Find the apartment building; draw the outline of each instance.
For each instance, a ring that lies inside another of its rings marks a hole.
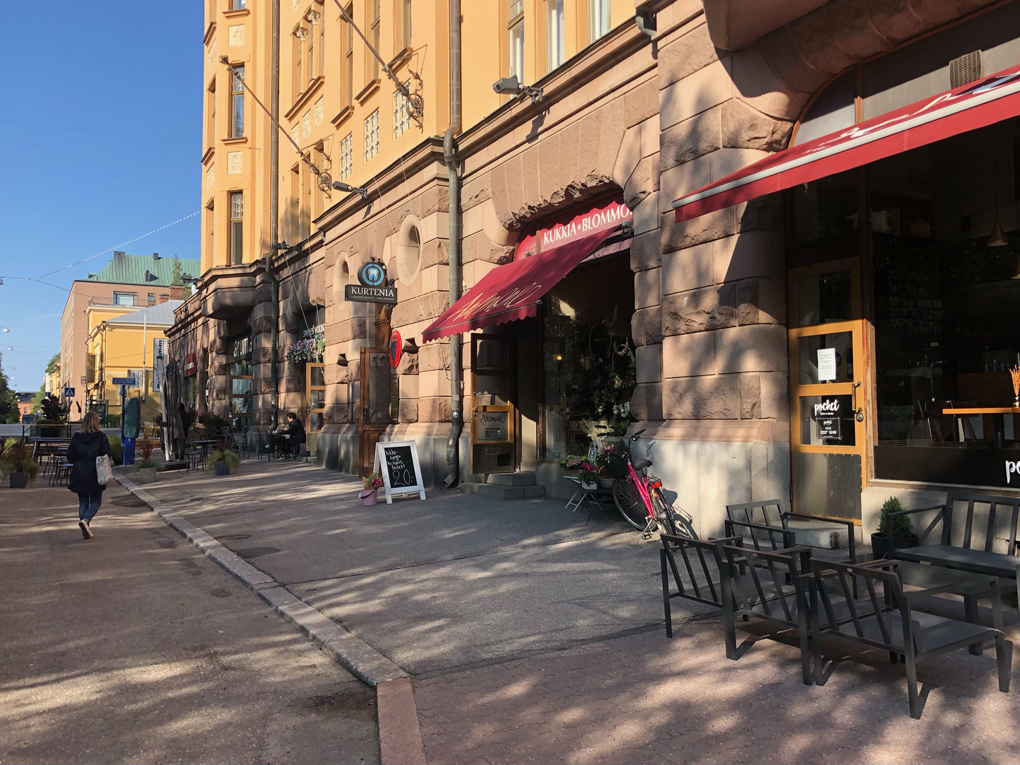
[[[450,3],[379,0],[280,2],[279,162],[271,167],[273,124],[254,99],[272,104],[272,3],[219,2],[207,6],[203,271],[197,292],[178,309],[170,343],[193,383],[191,404],[263,429],[291,410],[305,418],[318,462],[334,470],[365,472],[378,439],[414,439],[429,483],[442,481],[458,397],[464,401],[457,476],[466,490],[509,494],[492,477],[517,473],[511,488],[560,495],[571,490],[558,463],[587,448],[594,424],[618,432],[644,429],[656,468],[705,535],[721,531],[724,504],[775,495],[803,509],[871,524],[880,499],[897,492],[919,497],[934,484],[1002,486],[1010,471],[974,456],[977,444],[1006,458],[1017,438],[1006,371],[1020,344],[987,310],[1017,288],[1017,80],[1020,3],[827,0],[513,0],[462,4],[459,85],[452,99]],[[348,300],[368,267],[397,292],[393,305]],[[451,352],[460,352],[463,387],[451,397]],[[457,134],[443,146],[458,101],[463,106]],[[450,301],[451,248],[459,275]]]

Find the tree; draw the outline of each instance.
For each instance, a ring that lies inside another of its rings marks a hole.
[[[18,406],[18,399],[15,391],[10,388],[8,379],[5,373],[0,368],[0,422],[7,423],[16,423],[20,421],[20,414]]]
[[[33,407],[31,411],[36,412],[40,411],[43,403],[46,397],[45,384],[42,384],[33,399],[32,403]]]
[[[66,410],[61,404],[59,399],[55,396],[51,394],[47,394],[41,405],[42,415],[42,419],[51,422],[63,422],[66,416]]]
[[[59,372],[60,368],[60,352],[57,352],[50,360],[47,365],[45,371],[48,376]]]
[[[178,255],[175,254],[172,263],[172,272],[171,283],[174,285],[183,285],[183,276],[182,265]]]

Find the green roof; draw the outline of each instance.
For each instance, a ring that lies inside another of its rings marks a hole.
[[[89,274],[88,281],[122,284],[132,284],[158,286],[169,286],[173,284],[175,259],[180,263],[180,274],[196,278],[200,275],[200,261],[196,259],[179,258],[175,256],[167,257],[154,254],[150,256],[133,255],[116,250],[112,259],[97,273]]]

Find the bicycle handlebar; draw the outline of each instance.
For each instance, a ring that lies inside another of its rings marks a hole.
[[[632,442],[636,442],[641,434],[645,432],[646,429],[641,429],[635,433],[630,437],[630,441]]]

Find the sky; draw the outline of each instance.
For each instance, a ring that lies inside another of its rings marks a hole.
[[[144,3],[115,0],[88,3],[55,0],[44,7],[29,3],[5,3],[0,28],[0,292],[0,337],[0,362],[16,390],[35,391],[42,385],[45,365],[59,349],[60,317],[72,282],[100,269],[117,249],[133,254],[199,257],[201,217],[197,215],[132,243],[127,242],[199,211],[201,202],[203,19],[202,0]],[[26,280],[57,270],[43,279],[56,287]]]

